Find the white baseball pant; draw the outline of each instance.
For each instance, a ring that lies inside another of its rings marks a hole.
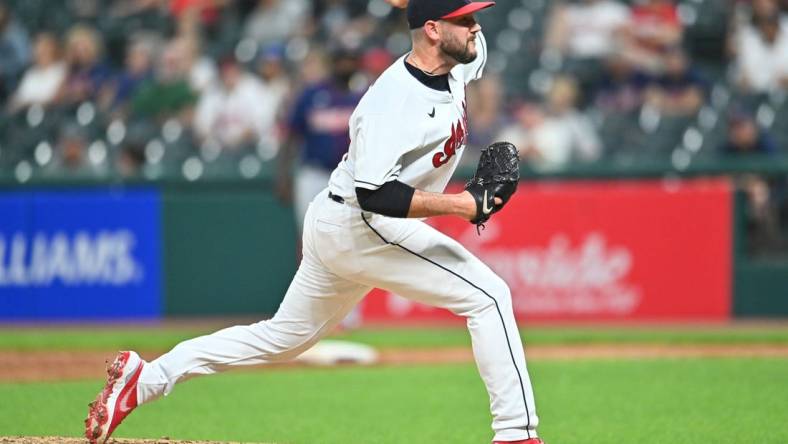
[[[145,367],[139,379],[138,396],[141,404],[170,393],[174,384],[193,376],[214,373],[236,366],[276,362],[292,359],[309,348],[328,332],[375,286],[423,303],[444,308],[466,318],[477,366],[489,394],[496,440],[512,441],[535,437],[538,420],[523,348],[513,313],[510,292],[505,282],[457,242],[419,220],[391,218],[361,211],[353,206],[330,200],[326,189],[315,198],[306,215],[303,239],[303,260],[277,312],[272,319],[245,326],[236,326],[183,342]]]

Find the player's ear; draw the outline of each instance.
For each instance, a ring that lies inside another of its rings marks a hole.
[[[427,39],[431,41],[440,41],[440,23],[437,21],[429,20],[424,24],[423,29],[424,34]]]

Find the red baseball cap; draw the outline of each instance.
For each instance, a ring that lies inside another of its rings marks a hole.
[[[494,6],[496,2],[488,1],[483,1],[475,2],[468,0],[410,0],[407,9],[407,17],[410,29],[414,29],[422,27],[428,20],[434,20],[454,18],[466,15]]]

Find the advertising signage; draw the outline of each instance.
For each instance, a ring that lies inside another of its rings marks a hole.
[[[436,228],[459,241],[486,263],[510,285],[516,314],[519,318],[538,320],[722,320],[730,317],[732,268],[732,187],[726,179],[700,179],[685,181],[633,181],[538,183],[523,183],[505,209],[495,215],[479,236],[474,226],[457,218],[437,218],[430,221]],[[445,311],[417,304],[393,294],[378,291],[365,301],[364,314],[367,319],[386,321],[447,319],[453,316]]]
[[[85,190],[81,191],[26,191],[0,194],[0,320],[67,320],[120,318],[124,319],[157,317],[161,314],[160,201],[157,192],[145,189],[132,191]]]

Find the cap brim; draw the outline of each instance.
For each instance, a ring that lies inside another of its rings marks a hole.
[[[496,2],[472,2],[452,12],[441,17],[441,19],[447,19],[454,18],[474,13],[480,10],[488,8],[494,6]]]

